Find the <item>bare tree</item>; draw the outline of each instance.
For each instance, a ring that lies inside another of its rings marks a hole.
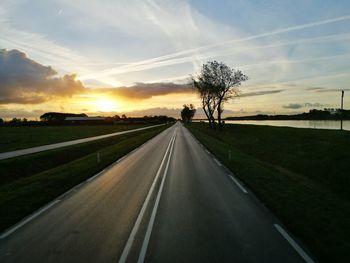
[[[192,76],[192,81],[193,85],[198,91],[202,101],[202,106],[209,121],[210,126],[214,127],[215,123],[214,112],[216,109],[219,128],[222,131],[222,113],[224,109],[224,103],[230,99],[239,95],[239,91],[238,86],[240,86],[241,82],[245,81],[249,78],[240,71],[232,69],[222,62],[210,61],[203,65],[200,74],[197,76]]]

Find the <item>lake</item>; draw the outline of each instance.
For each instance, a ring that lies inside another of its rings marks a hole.
[[[225,123],[240,124],[265,125],[274,126],[290,127],[301,128],[328,129],[340,129],[340,121],[332,120],[260,120],[262,121],[254,120],[226,120]],[[343,129],[345,130],[349,130],[350,132],[350,120],[345,120],[347,121],[343,121]]]

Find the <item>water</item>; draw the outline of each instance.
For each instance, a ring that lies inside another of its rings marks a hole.
[[[256,120],[226,120],[225,123],[240,124],[264,125],[275,126],[302,128],[326,129],[334,129],[339,130],[340,128],[340,121],[334,120],[260,120],[262,121]],[[343,129],[345,130],[349,130],[350,132],[350,120],[345,120],[347,121],[343,121]]]

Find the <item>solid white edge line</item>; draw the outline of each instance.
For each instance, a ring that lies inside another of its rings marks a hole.
[[[215,158],[212,159],[220,166],[222,166],[222,164]]]
[[[157,182],[161,171],[165,161],[167,155],[175,135],[175,132],[174,132],[168,145],[164,155],[161,163],[159,167],[156,175],[149,190],[138,216],[136,220],[133,228],[130,234],[121,256],[119,260],[120,263],[125,263],[128,256],[136,234],[138,230],[147,207],[155,187],[156,183]]]
[[[139,257],[137,262],[139,263],[143,263],[145,258],[149,242],[153,227],[160,200],[164,185],[171,158],[174,144],[176,137],[176,133],[174,139],[172,142],[172,144],[169,152],[169,156],[167,162],[166,167],[164,171],[163,176],[160,187],[158,191],[157,197],[154,205],[150,219],[141,249]]]
[[[89,182],[93,180],[102,174],[104,174],[102,173],[106,170],[103,170],[101,171],[95,175],[86,180],[86,182]]]
[[[248,193],[244,187],[232,176],[229,174],[228,173],[229,178],[242,190],[245,194],[249,194]]]
[[[41,214],[59,202],[61,201],[59,200],[55,200],[39,210],[30,216],[21,221],[17,224],[12,227],[1,235],[0,238],[1,239],[2,239],[8,236],[29,222],[34,219]]]
[[[205,150],[209,155],[210,153],[206,148]]]
[[[282,227],[277,224],[274,224],[275,227],[278,231],[288,242],[296,251],[305,261],[305,262],[310,263],[314,263],[314,262],[304,251],[290,236]]]

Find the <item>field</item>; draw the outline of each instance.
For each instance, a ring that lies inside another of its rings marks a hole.
[[[344,131],[320,130],[248,125],[226,125],[224,132],[208,130],[207,124],[194,123],[187,126],[199,140],[245,183],[270,210],[283,222],[294,235],[304,241],[310,249],[322,262],[350,262],[350,257],[350,157],[350,132]]]
[[[71,188],[102,170],[112,163],[169,127],[169,125],[165,125],[141,131],[121,135],[91,142],[39,153],[0,161],[0,232],[12,225]],[[99,162],[97,160],[97,151],[100,155]]]
[[[95,125],[91,126],[86,125],[74,126],[31,126],[9,127],[0,127],[0,152],[4,152],[27,148],[66,141],[88,137],[111,133],[122,131],[130,129],[134,129],[147,126],[148,125],[130,124],[127,125],[123,124],[118,124],[114,125]]]

